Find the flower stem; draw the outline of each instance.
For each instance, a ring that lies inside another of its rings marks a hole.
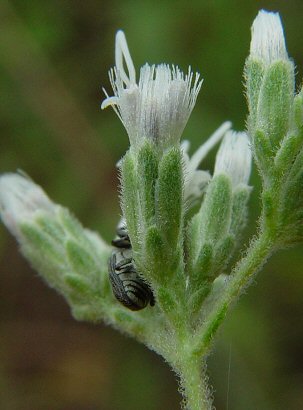
[[[229,307],[239,296],[249,284],[254,276],[262,267],[267,260],[277,248],[273,234],[265,230],[260,233],[258,237],[252,241],[245,255],[238,263],[235,267],[225,288],[219,296],[217,300],[203,322],[200,329],[197,333],[197,342],[194,350],[197,355],[201,357],[205,356],[208,352],[209,346],[216,331],[223,320]]]
[[[183,350],[184,354],[176,370],[180,376],[182,392],[185,398],[185,408],[188,410],[212,410],[212,399],[211,390],[208,386],[208,378],[206,374],[206,367],[205,362],[211,342],[216,331],[223,320],[229,307],[243,291],[252,279],[255,274],[260,270],[266,261],[276,248],[273,234],[265,230],[263,230],[256,239],[252,241],[244,257],[238,263],[231,274],[230,279],[225,288],[210,311],[206,316],[200,328],[197,332],[197,336],[194,343],[190,342],[190,347],[187,351],[183,343]]]
[[[179,368],[181,390],[184,397],[184,408],[188,410],[212,410],[212,402],[211,391],[208,385],[208,378],[206,374],[206,366],[203,360],[195,355],[191,355],[188,359],[183,361],[182,365]]]

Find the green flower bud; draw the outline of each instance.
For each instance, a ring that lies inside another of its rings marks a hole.
[[[212,282],[218,274],[222,273],[231,257],[237,241],[246,222],[247,202],[249,197],[250,189],[248,182],[251,170],[251,152],[246,134],[228,131],[225,136],[217,153],[214,176],[208,187],[203,203],[198,214],[194,216],[189,226],[188,237],[188,253],[192,287],[198,291],[199,286],[203,286],[208,282]],[[202,293],[205,297],[210,289],[209,285],[206,292],[199,292],[199,299]]]
[[[156,187],[156,221],[160,231],[168,245],[173,250],[180,239],[180,230],[182,225],[183,209],[183,174],[181,150],[173,148],[164,154],[159,165],[159,176]]]
[[[44,279],[70,300],[85,300],[88,304],[94,301],[86,298],[89,293],[99,298],[100,304],[105,303],[104,299],[108,294],[107,263],[110,249],[96,234],[84,229],[78,221],[69,214],[68,210],[52,202],[41,188],[25,176],[18,174],[5,174],[0,177],[0,209],[1,219],[20,244],[22,252]]]
[[[138,191],[141,210],[141,217],[140,224],[142,228],[140,229],[144,230],[144,227],[154,223],[155,219],[155,209],[156,205],[155,200],[155,187],[158,175],[158,159],[155,150],[151,144],[147,140],[139,150],[137,158],[137,165]]]
[[[261,10],[255,20],[252,27],[252,36],[250,48],[250,54],[246,62],[245,69],[246,91],[249,109],[248,128],[249,133],[252,139],[253,149],[257,154],[263,154],[268,156],[268,160],[272,159],[279,146],[281,140],[286,136],[292,121],[292,107],[294,95],[294,63],[289,59],[286,48],[282,24],[278,13],[272,13]],[[257,131],[260,132],[269,140],[271,150],[268,150],[267,141],[264,148],[254,147],[254,145],[262,143],[262,139],[255,141]],[[261,157],[257,157],[261,172],[266,173],[262,166],[264,162]]]
[[[288,60],[286,61],[276,61],[271,64],[265,72],[260,90],[258,104],[256,121],[255,126],[255,130],[262,130],[269,139],[274,150],[276,150],[280,142],[286,135],[291,124],[292,107],[294,96],[294,64]]]

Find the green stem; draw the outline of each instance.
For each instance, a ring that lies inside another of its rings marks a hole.
[[[197,333],[195,343],[190,343],[190,348],[186,349],[186,344],[181,343],[183,348],[182,362],[178,365],[176,370],[180,376],[182,392],[185,398],[186,409],[191,410],[212,410],[212,402],[211,391],[208,386],[208,379],[206,375],[206,370],[205,361],[213,337],[216,331],[223,320],[229,307],[237,298],[264,264],[275,249],[273,235],[266,231],[262,231],[256,240],[251,242],[246,254],[238,263],[232,273],[229,282],[206,317]]]
[[[229,281],[203,322],[200,329],[197,332],[196,344],[194,350],[198,357],[202,357],[206,355],[213,337],[216,331],[223,320],[229,307],[239,296],[249,284],[254,276],[262,267],[266,261],[276,249],[273,235],[265,230],[259,234],[258,238],[252,241],[245,255],[238,263],[231,274]]]
[[[184,360],[178,371],[180,378],[181,391],[185,399],[184,403],[187,410],[212,410],[212,401],[211,392],[208,386],[208,378],[206,374],[206,366],[201,358],[193,355],[187,359],[189,360]]]

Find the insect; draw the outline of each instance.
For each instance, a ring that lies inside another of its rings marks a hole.
[[[117,230],[117,238],[112,241],[112,245],[115,247],[109,259],[109,277],[115,298],[126,307],[134,311],[143,309],[149,304],[154,307],[155,301],[153,293],[150,287],[138,273],[134,265],[132,254],[132,247],[125,223],[123,219],[118,225]]]

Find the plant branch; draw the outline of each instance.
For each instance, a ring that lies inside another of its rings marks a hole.
[[[211,309],[207,314],[197,334],[197,341],[194,350],[198,357],[205,356],[207,353],[213,337],[224,318],[228,309],[236,300],[252,280],[254,276],[262,267],[276,249],[275,243],[273,237],[265,230],[260,232],[259,236],[250,243],[245,255],[237,264],[232,272],[229,280],[219,296],[215,304],[213,304]]]
[[[192,355],[185,360],[187,356],[184,357],[181,365],[179,368],[181,392],[184,397],[184,407],[188,410],[212,410],[212,399],[211,390],[208,385],[208,378],[206,374],[206,366],[204,361],[197,357]]]

